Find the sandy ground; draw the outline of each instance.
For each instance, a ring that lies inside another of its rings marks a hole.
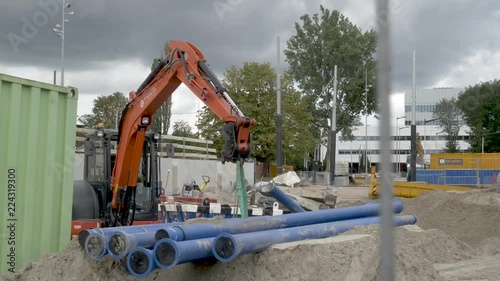
[[[237,280],[241,281],[264,280],[378,280],[380,269],[380,257],[379,252],[380,234],[378,224],[367,227],[358,227],[346,233],[331,238],[295,242],[275,245],[259,253],[243,255],[230,263],[210,262],[179,265],[170,270],[156,270],[144,279],[135,279],[125,272],[122,262],[108,257],[98,262],[88,258],[74,240],[62,253],[51,254],[29,264],[18,273],[0,277],[1,281],[48,280],[148,280]],[[427,192],[414,199],[402,199],[405,205],[404,214],[415,214],[418,220],[416,225],[395,228],[394,236],[395,246],[394,265],[396,280],[492,280],[500,280],[500,194],[486,190],[460,193],[439,191]],[[366,187],[341,187],[339,191],[338,205],[359,205],[368,201]]]

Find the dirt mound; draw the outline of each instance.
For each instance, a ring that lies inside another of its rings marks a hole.
[[[330,238],[287,243],[273,246],[263,252],[241,256],[231,263],[215,262],[208,266],[189,264],[180,265],[169,271],[157,270],[142,280],[242,280],[265,280],[271,278],[277,280],[378,280],[380,262],[378,252],[379,234],[377,225],[370,227],[359,227],[345,234]],[[473,252],[468,246],[439,230],[424,231],[417,227],[403,227],[396,230],[396,272],[397,280],[444,280],[434,268],[433,263],[448,263],[471,257]],[[58,254],[48,255],[42,259],[31,263],[18,273],[4,277],[4,281],[59,280],[136,280],[126,273],[123,262],[108,258],[98,261],[90,260],[74,240],[64,251]]]
[[[405,200],[405,209],[403,213],[414,214],[418,217],[417,225],[424,229],[439,229],[475,248],[481,248],[492,239],[500,235],[500,217],[500,195],[492,191],[479,191],[463,193],[457,193],[441,191],[427,192],[412,200]]]
[[[417,225],[396,228],[394,234],[396,280],[478,280],[498,280],[500,269],[497,265],[497,261],[500,256],[500,227],[497,223],[500,219],[500,195],[487,191],[460,193],[435,191],[426,193],[415,199],[404,199],[405,207],[404,213],[417,215]],[[275,245],[259,253],[244,255],[229,263],[223,263],[212,260],[203,263],[179,265],[168,271],[157,270],[141,280],[242,280],[378,280],[380,265],[379,245],[380,241],[379,225],[369,227],[358,227],[346,233],[331,238],[305,241]],[[123,262],[108,257],[98,261],[89,259],[76,241],[72,241],[61,253],[48,255],[29,264],[18,273],[0,277],[1,281],[90,280],[115,280],[120,281],[137,280],[126,272]],[[466,268],[468,273],[461,272]]]
[[[395,264],[396,280],[445,280],[434,267],[434,264],[439,263],[445,264],[473,258],[476,254],[475,250],[464,243],[440,230],[435,229],[429,230],[424,230],[417,226],[405,226],[396,228],[394,237],[395,241]],[[358,227],[340,236],[359,234],[369,234],[375,238],[376,245],[379,245],[380,237],[379,226],[371,226],[367,227]],[[379,264],[378,255],[376,266],[373,265],[366,280],[378,280]]]

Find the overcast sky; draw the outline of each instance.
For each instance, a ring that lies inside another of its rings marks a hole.
[[[319,12],[319,5],[338,10],[364,30],[377,28],[374,1],[360,0],[321,1],[317,0],[283,0],[279,1],[257,0],[185,0],[181,1],[155,0],[140,1],[124,0],[73,0],[70,10],[75,12],[66,25],[65,48],[65,84],[79,88],[80,93],[78,115],[89,113],[92,107],[92,100],[99,95],[108,95],[118,91],[128,94],[131,90],[136,90],[149,72],[152,58],[160,55],[163,44],[168,40],[182,40],[192,42],[201,49],[216,72],[221,76],[225,69],[233,65],[240,66],[245,61],[271,62],[276,65],[276,38],[280,35],[282,48],[286,47],[286,42],[295,32],[294,23],[300,21],[300,16]],[[412,50],[416,48],[417,56],[416,76],[418,88],[441,87],[463,87],[498,78],[500,69],[500,1],[489,0],[393,0],[391,5],[393,66],[393,113],[400,116],[404,111],[401,93],[412,85]],[[53,79],[53,70],[57,70],[59,84],[61,64],[61,41],[52,30],[61,20],[61,0],[1,0],[0,5],[0,73],[8,74],[51,83]],[[201,105],[193,94],[182,86],[174,93],[173,120],[184,119],[194,125],[196,111]]]

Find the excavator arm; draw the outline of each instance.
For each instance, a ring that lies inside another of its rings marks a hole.
[[[112,200],[110,204],[113,212],[118,220],[111,223],[125,225],[130,221],[127,216],[133,191],[137,184],[137,179],[146,131],[151,124],[153,115],[183,82],[217,117],[224,121],[223,133],[225,142],[222,154],[223,161],[235,162],[242,161],[250,155],[251,148],[250,129],[255,123],[254,119],[245,117],[227,93],[225,88],[210,68],[205,57],[199,49],[190,42],[176,41],[169,41],[169,55],[159,63],[138,89],[129,94],[129,102],[122,112],[122,117],[120,121],[118,146],[115,165],[113,169],[112,180]]]

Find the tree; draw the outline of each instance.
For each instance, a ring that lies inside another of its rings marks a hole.
[[[197,136],[196,134],[192,132],[192,129],[188,122],[183,120],[179,120],[175,122],[173,126],[173,130],[172,135],[174,136],[187,137],[192,138],[196,138]]]
[[[437,103],[434,110],[433,115],[434,118],[439,118],[440,122],[440,126],[445,134],[447,139],[446,146],[446,153],[455,153],[459,151],[458,142],[458,136],[460,128],[460,122],[462,119],[462,113],[461,109],[457,106],[457,99],[455,98],[448,99],[444,98]]]
[[[159,109],[154,113],[152,123],[149,129],[155,132],[159,132],[162,134],[168,134],[172,112],[172,97],[169,97]],[[152,71],[157,66],[160,61],[164,59],[166,53],[168,53],[168,43],[165,43],[161,58],[154,58],[151,69]]]
[[[373,30],[362,32],[362,30],[350,22],[348,18],[336,11],[330,11],[322,6],[320,8],[321,14],[307,15],[301,16],[302,24],[295,23],[296,34],[288,40],[285,54],[290,67],[290,73],[297,82],[309,104],[308,110],[313,112],[315,130],[322,128],[325,135],[329,130],[328,122],[331,111],[329,105],[331,98],[333,84],[325,87],[334,75],[334,65],[338,66],[337,117],[337,129],[346,139],[352,139],[352,128],[360,124],[359,115],[376,112],[375,92],[372,86],[368,91],[368,104],[365,103],[365,70],[368,84],[375,85],[375,63],[373,57],[376,45],[376,35]]]
[[[264,171],[268,172],[269,164],[276,159],[276,127],[275,123],[276,101],[276,74],[269,63],[246,62],[240,69],[234,66],[226,70],[223,83],[231,97],[246,116],[255,117],[257,124],[251,128],[252,151],[251,157],[264,164]],[[282,81],[283,156],[287,158],[287,163],[296,166],[301,166],[304,158],[307,153],[313,150],[317,142],[308,129],[308,124],[312,123],[312,115],[308,108],[307,102],[295,88],[290,75],[284,73]],[[214,140],[214,146],[220,155],[224,140],[218,129],[224,124],[205,106],[199,111],[197,126],[203,138]]]
[[[500,134],[491,134],[500,131],[500,80],[492,80],[494,81],[483,82],[466,88],[458,97],[458,107],[462,110],[465,122],[470,129],[470,138],[468,141],[471,147],[471,152],[481,152],[481,140],[484,135],[484,146],[485,152],[500,152]]]
[[[97,120],[97,119],[94,114],[84,114],[77,119],[80,124],[87,128],[94,128],[99,123]]]
[[[119,122],[121,114],[127,103],[127,98],[120,92],[116,92],[111,95],[107,95],[98,96],[93,102],[92,114],[88,114],[84,115],[77,120],[86,127],[92,128],[97,126],[98,123],[103,123],[104,128],[115,128],[117,120]],[[118,114],[118,120],[116,119]]]

